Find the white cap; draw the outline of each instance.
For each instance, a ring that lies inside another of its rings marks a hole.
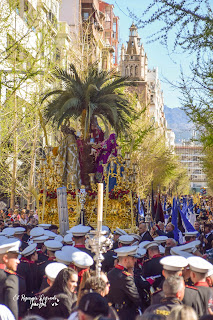
[[[2,230],[2,234],[8,237],[14,236],[15,229],[14,231],[15,228],[12,227],[8,227]]]
[[[141,258],[146,255],[146,250],[144,248],[140,247],[138,247],[137,252],[136,254],[138,258]]]
[[[161,245],[159,245],[159,248],[160,254],[165,254],[165,248]]]
[[[137,256],[137,252],[138,246],[125,246],[118,248],[113,251],[118,254],[116,255],[119,257],[134,256],[132,257]]]
[[[59,235],[56,235],[55,240],[61,242],[65,241],[64,240],[63,236]]]
[[[213,275],[213,265],[211,269],[210,268],[207,274],[207,277],[209,277]]]
[[[135,240],[141,241],[141,239],[142,239],[140,235],[132,233],[128,235],[132,236]]]
[[[32,244],[31,244],[24,249],[21,253],[21,255],[26,257],[27,256],[31,255],[32,254],[36,251],[36,247],[37,245],[38,244],[34,243]]]
[[[22,234],[26,231],[25,228],[21,227],[15,227],[14,230],[14,234]]]
[[[94,262],[91,256],[88,254],[84,252],[79,250],[79,252],[73,252],[72,257],[72,263],[76,266],[83,269],[90,267]]]
[[[64,242],[68,244],[73,244],[74,241],[72,240],[73,236],[72,233],[69,233],[65,235],[64,238]]]
[[[78,225],[70,229],[70,232],[72,232],[73,236],[80,237],[86,235],[91,229],[92,228],[88,226]]]
[[[54,281],[58,274],[61,270],[67,267],[65,264],[57,262],[55,262],[48,264],[45,268],[45,273],[48,279],[51,279],[49,280]]]
[[[54,240],[48,240],[44,242],[45,247],[46,245],[47,250],[54,251],[60,250],[62,248],[63,244],[61,242]]]
[[[58,235],[57,234],[53,232],[48,230],[44,230],[44,235],[48,236],[49,239],[51,240],[52,239],[56,239],[54,238]]]
[[[119,242],[123,244],[131,244],[135,239],[131,236],[127,234],[125,235],[121,235],[118,239]]]
[[[64,264],[68,266],[72,261],[72,259],[71,255],[68,255],[67,252],[63,251],[59,250],[61,251],[57,251],[56,250],[55,255],[57,262],[63,263]]]
[[[206,273],[212,268],[212,264],[206,260],[202,258],[197,256],[192,256],[194,257],[190,257],[187,259],[188,261],[189,266],[191,271],[202,273]]]
[[[154,241],[160,244],[163,243],[165,243],[168,238],[167,236],[158,236],[154,238]]]
[[[183,245],[176,247],[179,249],[177,250],[184,251],[193,252],[196,247],[200,245],[200,240],[196,240],[194,241],[193,241]]]
[[[151,242],[152,241],[145,240],[147,241],[141,241],[143,242],[139,243],[139,247],[144,248],[147,244]]]
[[[20,245],[21,247],[21,242],[19,240],[15,239],[8,239],[0,245],[0,254],[4,254],[9,252],[16,253],[20,253],[19,251]]]
[[[184,235],[185,236],[187,236],[196,237],[198,233],[198,231],[193,231],[189,232],[185,232]]]
[[[42,227],[44,229],[50,229],[48,228],[52,225],[50,224],[39,224],[38,227]]]
[[[195,256],[187,251],[185,251],[179,250],[179,247],[177,246],[175,247],[170,248],[170,252],[172,255],[181,256],[185,258],[188,258],[193,256]]]
[[[149,248],[154,247],[158,247],[159,249],[159,244],[158,243],[154,241],[151,241],[145,245],[144,244],[144,248],[148,250]]]
[[[6,236],[0,235],[0,244],[1,244],[7,240],[8,238]]]
[[[116,234],[122,235],[126,235],[127,234],[126,231],[117,227],[115,228],[117,229],[113,232]]]
[[[109,232],[110,230],[108,226],[102,225],[102,231],[105,231]]]
[[[47,237],[49,236],[43,235],[38,237],[34,237],[30,240],[34,243],[43,243],[50,238]]]
[[[44,229],[41,227],[37,227],[33,228],[30,232],[30,236],[33,237],[38,237],[44,235]]]
[[[181,256],[177,257],[177,256],[172,255],[170,256],[163,257],[160,261],[160,265],[161,264],[163,265],[163,269],[171,271],[179,271],[186,267],[188,264],[188,263],[187,259]]]
[[[68,255],[72,255],[74,251],[75,252],[79,252],[81,251],[77,248],[73,246],[63,246],[61,250],[67,254]]]

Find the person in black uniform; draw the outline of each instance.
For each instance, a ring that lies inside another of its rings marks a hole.
[[[25,248],[22,252],[22,257],[17,269],[17,273],[23,277],[25,278],[27,289],[27,296],[32,296],[36,293],[37,293],[39,289],[38,286],[38,279],[37,281],[38,271],[37,265],[38,255],[36,249],[36,244],[32,244]]]
[[[163,266],[163,270],[162,273],[165,279],[166,279],[171,276],[182,276],[182,271],[188,264],[188,263],[187,259],[181,256],[168,256],[161,259],[160,262]],[[186,285],[185,286],[185,292],[184,297],[182,302],[187,305],[192,307],[200,317],[203,313],[200,294],[196,288]],[[151,305],[161,303],[161,302],[164,297],[164,293],[162,289],[157,291],[152,295],[151,300]]]
[[[146,248],[148,252],[149,260],[146,260],[143,265],[142,270],[142,275],[146,280],[150,278],[151,277],[153,277],[154,281],[154,283],[152,285],[155,290],[159,287],[162,280],[163,279],[162,274],[162,270],[163,268],[160,262],[162,255],[160,254],[159,247],[158,243],[157,243],[153,241],[149,243],[144,247]]]
[[[163,316],[168,316],[171,312],[174,307],[182,304],[182,301],[184,296],[185,286],[183,277],[177,276],[172,276],[170,277],[164,281],[163,286],[164,297],[159,304],[156,304],[152,305],[145,310],[144,315],[147,314],[151,313],[165,315]]]
[[[94,254],[88,249],[87,249],[85,245],[86,237],[85,237],[87,233],[91,230],[91,227],[88,226],[78,225],[70,229],[71,233],[72,231],[73,239],[74,243],[75,241],[74,247],[75,247],[84,252],[88,254],[93,258]]]
[[[19,256],[19,250],[21,242],[17,240],[11,243],[3,243],[0,247],[0,304],[6,305],[11,311],[16,319],[18,319],[18,305],[19,283],[18,277],[16,274],[17,267],[19,263],[18,254]]]
[[[129,246],[127,247],[122,247],[114,250],[117,254],[119,260],[119,264],[114,267],[108,274],[108,278],[110,283],[110,288],[108,296],[107,295],[108,300],[116,310],[119,316],[120,320],[124,320],[126,319],[130,320],[134,320],[140,307],[141,306],[141,302],[139,294],[137,288],[135,284],[133,275],[127,271],[133,268],[136,260],[134,256],[136,255],[137,246]]]
[[[211,289],[206,281],[208,270],[212,269],[212,264],[200,257],[195,256],[193,257],[188,258],[188,261],[190,269],[190,276],[194,284],[194,285],[198,290],[200,294],[201,298],[202,306],[204,314],[208,314],[208,305],[210,301],[212,298],[212,287]]]
[[[26,231],[24,227],[15,227],[14,230],[15,230],[14,235],[14,237],[18,238],[17,239],[21,241],[20,251],[23,251],[28,245],[28,243],[27,242],[23,240],[23,238],[25,231]]]
[[[48,264],[52,262],[56,262],[55,253],[55,251],[57,251],[61,249],[63,245],[61,242],[54,240],[48,240],[44,242],[45,247],[47,248],[48,260],[44,261],[40,263],[38,263],[38,288],[40,288],[43,280],[43,278],[45,274],[45,268]]]

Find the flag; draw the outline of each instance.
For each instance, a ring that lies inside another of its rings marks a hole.
[[[179,242],[179,237],[178,222],[178,214],[177,205],[175,197],[173,199],[172,214],[172,221],[171,221],[174,226],[174,239]]]
[[[144,210],[143,203],[141,206],[140,196],[138,199],[138,214],[142,217],[144,217]]]
[[[163,222],[164,222],[164,215],[161,202],[160,197],[160,193],[158,196],[157,207],[155,221],[156,219],[156,223],[160,221]]]
[[[164,198],[164,204],[163,211],[166,211],[166,195]]]
[[[154,194],[153,189],[153,185],[152,183],[152,187],[151,202],[151,212],[153,220],[155,219],[156,211],[154,203]]]
[[[190,222],[187,218],[183,211],[182,212],[180,208],[179,207],[179,211],[182,219],[185,226],[185,228],[187,232],[196,231],[192,224]]]

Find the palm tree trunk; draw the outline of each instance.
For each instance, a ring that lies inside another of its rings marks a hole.
[[[38,132],[38,118],[36,115],[35,126],[35,131],[33,143],[31,153],[31,164],[29,176],[28,187],[29,193],[28,191],[27,200],[27,209],[31,209],[32,203],[32,193],[29,191],[33,188],[33,184],[35,175],[35,171],[36,153],[36,147]]]

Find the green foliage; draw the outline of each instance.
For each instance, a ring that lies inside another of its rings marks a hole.
[[[75,119],[81,119],[82,125],[82,133],[85,139],[89,132],[91,124],[94,120],[96,116],[106,120],[116,132],[118,134],[123,131],[128,131],[129,127],[129,119],[135,114],[135,110],[130,105],[124,94],[119,89],[123,88],[131,84],[126,82],[127,79],[116,75],[113,72],[99,71],[96,65],[90,66],[84,76],[80,75],[73,64],[70,65],[70,72],[59,68],[55,69],[52,75],[60,81],[58,88],[50,91],[43,97],[42,102],[49,100],[45,108],[45,117],[60,127],[63,122],[72,118]],[[48,99],[52,97],[52,101]]]

